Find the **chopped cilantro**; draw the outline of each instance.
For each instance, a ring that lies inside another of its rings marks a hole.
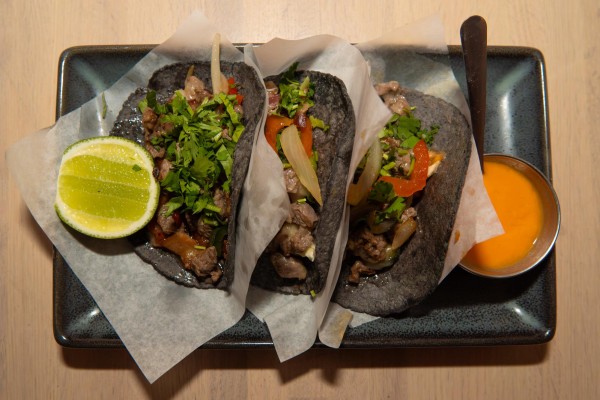
[[[313,98],[314,94],[314,85],[307,76],[302,83],[301,83],[295,79],[296,69],[299,63],[295,62],[283,75],[279,85],[280,97],[279,110],[280,114],[284,109],[286,114],[291,118],[295,117],[296,112],[306,105],[311,108],[314,104]]]
[[[403,197],[395,197],[394,201],[386,208],[382,211],[376,212],[375,224],[378,224],[386,220],[390,219],[399,220],[403,212],[406,207],[405,200]]]
[[[102,104],[102,109],[101,118],[104,119],[106,118],[107,110],[107,103],[106,101],[104,91],[101,96]]]
[[[368,195],[368,199],[374,201],[381,203],[388,203],[396,196],[394,192],[392,184],[388,182],[382,181],[377,181],[373,186],[371,190]]]
[[[235,110],[237,99],[235,95],[218,94],[211,98],[207,98],[194,110],[189,104],[181,91],[176,91],[171,101],[165,104],[158,104],[155,91],[150,91],[138,106],[142,112],[149,107],[158,115],[163,126],[170,126],[167,134],[155,136],[152,140],[152,144],[157,147],[166,149],[165,158],[172,163],[172,168],[161,182],[162,189],[173,194],[167,205],[167,216],[178,209],[202,214],[212,225],[219,226],[225,223],[219,219],[220,208],[214,204],[213,196],[216,189],[221,188],[226,192],[230,191],[235,144],[243,132],[244,128],[240,116]]]
[[[421,129],[421,121],[408,112],[407,114],[402,115],[394,114],[388,122],[382,132],[378,133],[380,138],[387,137],[391,137],[402,141],[402,147],[411,149],[418,140],[423,139],[428,145],[432,144],[435,135],[439,130],[439,126],[432,126],[429,130],[425,129]]]
[[[315,150],[313,150],[313,152],[309,160],[314,170],[316,171],[318,166],[319,155],[317,151]]]
[[[380,223],[384,220],[388,219],[392,219],[399,220],[403,212],[406,207],[405,200],[403,197],[396,197],[392,204],[382,211],[377,213],[376,223]]]
[[[329,129],[329,125],[326,125],[323,120],[320,119],[312,116],[309,116],[309,119],[313,128],[317,128],[321,129],[325,132],[327,132]]]
[[[166,203],[167,207],[165,214],[167,216],[171,214],[176,210],[182,206],[184,202],[183,198],[180,196],[176,196],[178,197],[173,197]]]
[[[388,171],[394,167],[396,166],[396,162],[394,161],[388,163],[382,167],[383,170]]]
[[[404,148],[408,148],[412,149],[420,139],[416,136],[410,136],[402,142],[400,146]]]
[[[142,113],[149,107],[153,109],[158,115],[164,114],[167,110],[166,106],[158,103],[156,99],[156,91],[150,91],[143,100],[139,103],[138,107]]]

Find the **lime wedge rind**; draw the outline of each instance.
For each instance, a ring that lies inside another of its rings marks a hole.
[[[55,206],[56,211],[62,221],[69,226],[79,232],[91,236],[103,239],[113,239],[125,237],[131,235],[131,231],[134,230],[134,233],[147,225],[147,222],[139,222],[133,225],[131,220],[127,220],[112,218],[104,218],[85,213],[78,213],[77,218],[73,218],[73,212],[69,210],[69,218],[66,218],[64,212],[57,206]],[[90,232],[88,228],[90,224],[94,224],[94,231]],[[152,213],[148,219],[148,221],[153,217]]]

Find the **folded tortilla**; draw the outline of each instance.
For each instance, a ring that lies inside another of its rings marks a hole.
[[[347,283],[351,265],[344,263],[334,295],[334,301],[346,308],[373,315],[382,316],[399,313],[419,303],[434,291],[441,277],[449,241],[454,239],[451,236],[466,174],[471,150],[471,132],[468,122],[460,111],[452,105],[438,98],[411,89],[403,89],[403,93],[411,106],[417,107],[413,115],[422,121],[422,126],[427,127],[437,124],[440,128],[431,148],[445,153],[445,157],[437,171],[429,180],[416,207],[418,228],[416,232],[402,248],[398,259],[392,267],[371,277],[361,277],[359,284]]]
[[[302,260],[308,271],[306,280],[286,279],[279,276],[272,265],[267,252],[263,253],[259,259],[251,280],[252,284],[263,288],[288,294],[307,294],[320,292],[324,287],[331,262],[336,236],[341,223],[343,210],[345,206],[346,188],[355,132],[355,119],[351,101],[344,84],[340,79],[328,74],[312,71],[296,73],[296,79],[302,82],[307,74],[315,88],[314,100],[315,105],[308,110],[308,115],[323,120],[329,127],[327,133],[318,128],[313,128],[313,147],[318,153],[317,175],[324,204],[317,211],[319,218],[313,234],[316,246],[314,263],[304,257]],[[278,85],[281,76],[266,78]]]
[[[221,61],[221,71],[226,76],[234,78],[240,94],[244,96],[243,106],[244,110],[243,121],[245,128],[236,145],[233,161],[231,188],[231,214],[228,221],[226,258],[223,268],[223,275],[216,285],[203,282],[192,272],[185,269],[179,257],[168,251],[150,246],[145,229],[131,237],[136,253],[145,261],[151,264],[160,273],[176,282],[187,286],[201,288],[218,288],[223,289],[229,287],[234,278],[235,240],[235,231],[240,195],[249,165],[255,133],[263,113],[266,97],[264,88],[256,71],[246,64]],[[163,103],[169,100],[175,91],[184,87],[187,74],[191,65],[194,65],[194,75],[204,82],[206,88],[212,92],[210,68],[210,62],[181,63],[169,65],[157,71],[151,78],[147,88],[138,88],[125,102],[111,131],[111,135],[126,137],[144,145],[144,130],[142,124],[142,115],[138,107],[139,103],[151,89],[156,92],[157,101]]]

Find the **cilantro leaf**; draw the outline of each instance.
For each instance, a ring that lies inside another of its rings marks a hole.
[[[182,197],[178,196],[176,197],[172,197],[166,204],[167,208],[165,214],[167,216],[171,215],[173,212],[182,206],[184,202]]]
[[[295,75],[299,62],[295,62],[289,67],[287,71],[283,73],[281,80],[282,82],[287,83],[291,83],[295,81]]]
[[[330,127],[324,123],[324,121],[318,118],[311,116],[309,116],[309,119],[313,128],[317,128],[321,129],[325,132],[327,132],[328,131]]]
[[[408,149],[412,148],[417,141],[422,139],[429,145],[431,145],[435,136],[439,130],[439,126],[433,126],[428,129],[422,129],[421,125],[421,121],[410,112],[403,115],[394,114],[390,119],[383,130],[379,135],[380,138],[387,137],[391,137],[401,141],[401,147]]]
[[[368,195],[368,199],[374,201],[381,203],[387,203],[393,199],[396,196],[391,183],[383,181],[377,181],[373,186],[371,190]]]
[[[194,160],[196,161],[189,167],[190,174],[198,181],[201,182],[210,182],[216,179],[219,171],[217,165],[208,157],[199,157]]]
[[[440,127],[438,125],[434,125],[428,130],[420,130],[417,135],[417,136],[425,141],[428,146],[430,146],[433,142],[435,136],[439,131]]]
[[[174,193],[179,191],[180,189],[179,179],[180,171],[174,170],[170,170],[161,182],[161,187],[165,190],[169,192],[173,192]]]
[[[399,220],[403,212],[406,207],[405,200],[403,197],[396,197],[392,204],[382,211],[377,213],[375,221],[376,223],[380,223],[387,219],[392,219]]]
[[[415,136],[410,136],[402,142],[400,146],[404,148],[408,148],[412,149],[420,139],[419,137]]]
[[[223,144],[216,153],[216,159],[220,162],[227,177],[230,178],[231,176],[233,161],[232,155]]]

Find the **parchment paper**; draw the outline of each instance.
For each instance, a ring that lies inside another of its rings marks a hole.
[[[251,272],[258,255],[256,248],[264,245],[259,241],[253,240],[247,228],[239,230],[235,277],[230,291],[190,289],[166,279],[132,252],[132,248],[126,239],[107,241],[85,237],[66,229],[57,216],[53,208],[57,173],[63,151],[70,144],[85,137],[107,135],[125,99],[139,86],[145,86],[153,72],[165,65],[180,61],[197,60],[209,60],[211,45],[216,29],[197,11],[183,23],[173,36],[146,56],[128,73],[104,93],[107,107],[106,117],[102,118],[102,100],[99,96],[59,120],[54,127],[26,136],[7,151],[7,162],[25,201],[35,219],[93,297],[148,380],[152,382],[205,342],[235,324],[244,315],[244,305]],[[243,61],[243,54],[225,39],[221,39],[221,60]],[[243,198],[239,215],[248,227],[249,208],[256,206]],[[258,189],[268,193],[271,188],[263,183]],[[249,170],[254,171],[257,156],[253,156]],[[263,120],[257,130],[262,131]]]
[[[379,99],[371,84],[368,67],[360,52],[346,41],[332,36],[322,35],[294,41],[275,39],[259,47],[246,46],[245,53],[254,60],[263,76],[275,75],[287,70],[292,63],[299,62],[298,70],[313,70],[335,75],[343,81],[353,104],[356,121],[356,136],[350,171],[354,170],[362,157],[356,149],[360,147],[369,147],[376,134],[392,115]],[[247,308],[260,319],[266,322],[280,360],[284,361],[305,351],[312,346],[316,338],[318,329],[327,309],[338,275],[348,233],[348,215],[346,208],[336,240],[335,249],[325,287],[314,299],[307,295],[294,296],[280,294],[251,287],[247,301]],[[268,169],[280,172],[276,175],[257,177],[257,179],[273,179],[279,183],[278,192],[271,192],[271,196],[281,198],[286,207],[278,223],[278,227],[282,225],[288,213],[289,202],[281,174],[282,166],[279,160],[274,164],[269,163]],[[261,218],[273,219],[271,210],[258,209],[253,212]],[[339,183],[346,185],[346,191],[352,177],[349,173],[348,181]]]
[[[378,39],[356,45],[370,64],[372,80],[376,83],[392,80],[398,81],[402,86],[415,89],[442,99],[456,106],[465,116],[470,124],[470,115],[467,102],[450,67],[447,55],[448,51],[444,36],[444,28],[439,16],[435,15],[391,31]],[[466,178],[440,282],[449,274],[473,245],[503,233],[502,227],[484,187],[475,145],[472,140],[472,151]],[[339,347],[346,327],[339,321],[348,321],[350,327],[355,327],[378,318],[367,314],[353,312],[333,303],[319,332],[319,339],[325,344],[331,347]],[[387,47],[395,49],[392,57],[381,57],[381,50]],[[359,147],[360,154],[365,154],[368,148]],[[434,60],[425,54],[441,55]]]

